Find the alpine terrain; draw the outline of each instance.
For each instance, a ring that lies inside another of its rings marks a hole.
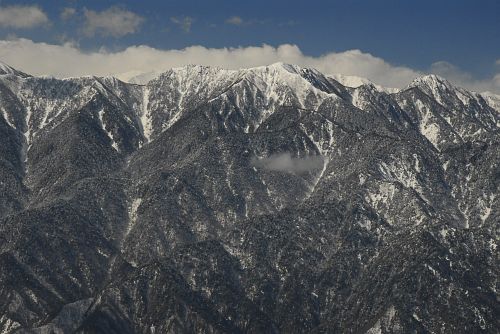
[[[469,92],[431,74],[416,79],[403,89],[386,89],[359,78],[325,75],[312,69],[279,63],[268,66],[237,70],[192,66],[172,69],[143,84],[126,83],[111,77],[84,77],[61,79],[29,76],[4,64],[0,65],[0,333],[473,333],[500,333],[499,255],[500,199],[500,96]]]

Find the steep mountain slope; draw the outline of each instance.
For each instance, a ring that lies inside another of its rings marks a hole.
[[[417,333],[498,332],[500,307],[498,291],[499,263],[497,247],[500,212],[500,115],[490,100],[452,85],[440,77],[427,76],[416,79],[407,88],[392,93],[368,83],[349,88],[315,70],[279,63],[269,66],[233,71],[194,65],[170,70],[144,85],[128,84],[113,78],[81,77],[62,80],[32,77],[3,65],[0,71],[0,333],[22,332],[135,333],[332,333]]]

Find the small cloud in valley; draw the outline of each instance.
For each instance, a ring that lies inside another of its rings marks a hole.
[[[299,174],[323,168],[324,164],[324,158],[320,155],[312,155],[301,157],[294,157],[289,151],[284,153],[274,154],[268,157],[259,158],[255,156],[251,161],[251,163],[254,167],[261,168],[272,171],[279,171]]]

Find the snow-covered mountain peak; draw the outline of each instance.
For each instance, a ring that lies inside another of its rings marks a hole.
[[[161,74],[156,78],[150,81],[150,83],[155,82],[172,82],[172,84],[176,83],[178,86],[176,87],[179,92],[188,91],[192,89],[199,90],[203,87],[218,86],[225,83],[231,82],[238,76],[238,71],[224,69],[217,67],[213,67],[198,65],[189,65],[181,67],[173,68]]]
[[[142,117],[143,126],[148,134],[147,138],[153,138],[158,134],[167,129],[179,119],[188,111],[204,104],[219,101],[222,115],[231,119],[226,121],[225,126],[245,129],[252,132],[280,106],[293,106],[305,109],[315,109],[327,98],[338,98],[331,86],[329,80],[317,71],[283,63],[276,63],[271,65],[237,70],[231,70],[214,67],[195,65],[173,68],[150,81],[145,87]],[[230,116],[233,112],[239,116]]]
[[[245,79],[251,81],[259,87],[263,91],[267,91],[277,89],[282,91],[288,89],[294,91],[297,96],[305,98],[311,93],[319,97],[336,96],[332,91],[330,79],[317,70],[312,68],[307,68],[285,63],[279,62],[270,65],[257,67],[241,70]]]
[[[16,70],[4,63],[0,61],[0,74],[13,74],[17,71]]]
[[[433,97],[436,101],[442,105],[446,105],[449,107],[457,107],[461,105],[468,105],[473,101],[477,101],[479,95],[471,92],[459,87],[455,86],[447,80],[435,74],[430,74],[415,79],[409,84],[408,88],[417,88],[419,89],[429,96]]]
[[[272,73],[277,73],[297,75],[304,77],[307,76],[316,76],[325,77],[321,72],[314,68],[302,67],[298,65],[287,63],[281,62],[277,62],[272,64],[268,65],[249,68],[244,70],[250,72],[263,72],[261,71]]]
[[[242,80],[249,82],[255,87],[263,92],[269,92],[276,89],[282,92],[287,89],[295,91],[314,91],[319,94],[326,93],[317,88],[314,83],[323,82],[327,82],[327,79],[317,70],[302,68],[296,65],[287,64],[278,62],[270,65],[237,70],[231,70],[215,67],[196,65],[190,65],[171,69],[151,81],[150,84],[156,84],[160,82],[164,82],[171,85],[175,82],[175,87],[182,95],[182,92],[205,91],[205,92],[220,91]]]
[[[450,82],[443,78],[434,74],[430,74],[419,77],[415,79],[409,84],[408,88],[417,87],[422,89],[426,91],[426,93],[431,93],[434,97],[437,93],[449,90],[454,90],[455,88]]]
[[[279,62],[266,66],[262,66],[245,69],[241,70],[242,72],[252,75],[257,75],[261,77],[266,77],[270,80],[276,82],[281,80],[284,84],[291,79],[304,79],[302,75],[307,72],[307,69],[302,68],[296,65],[287,64],[285,63]]]
[[[253,69],[257,69],[266,68],[272,70],[282,71],[286,71],[290,73],[294,73],[297,74],[299,73],[304,69],[300,67],[300,66],[282,62],[278,62],[265,66],[259,67],[253,68]],[[251,67],[250,70],[252,70],[252,69]]]
[[[450,90],[454,88],[452,84],[447,80],[435,74],[428,74],[423,76],[422,76],[415,79],[410,83],[408,87],[427,87],[433,89],[450,89]]]
[[[1,61],[0,62],[0,75],[13,75],[23,77],[29,77],[29,75],[17,70]]]

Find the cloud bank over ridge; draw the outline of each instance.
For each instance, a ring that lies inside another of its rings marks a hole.
[[[271,64],[279,61],[317,69],[325,74],[339,74],[363,77],[383,86],[399,88],[404,87],[415,78],[426,73],[408,67],[393,65],[380,58],[356,49],[340,52],[331,52],[317,57],[305,55],[297,45],[285,44],[275,47],[269,45],[229,48],[208,48],[201,46],[193,46],[178,50],[164,50],[142,45],[138,46],[131,46],[119,51],[110,51],[103,49],[91,52],[83,51],[73,44],[68,43],[60,45],[35,42],[31,40],[21,38],[10,40],[0,40],[0,60],[20,70],[35,75],[48,75],[58,77],[89,75],[105,76],[112,75],[124,80],[148,72],[160,72],[176,67],[192,64],[215,66],[230,69],[246,68]],[[432,65],[428,72],[442,75],[458,85],[476,91],[491,91],[500,94],[500,73],[488,80],[478,80],[450,64],[445,62],[440,62]]]

